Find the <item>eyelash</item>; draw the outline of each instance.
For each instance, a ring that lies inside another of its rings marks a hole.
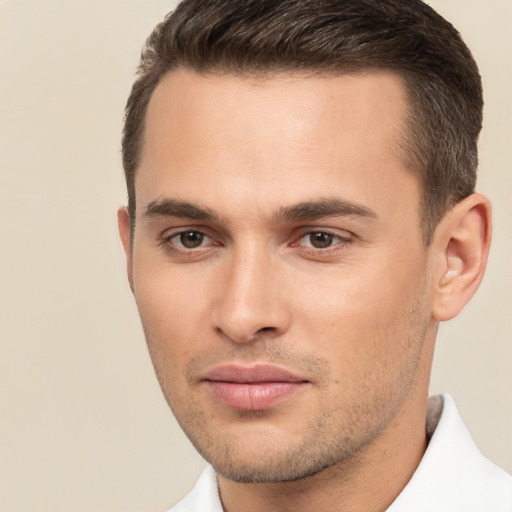
[[[186,253],[206,249],[202,246],[198,246],[197,248],[188,248],[183,245],[183,243],[177,245],[172,239],[178,239],[183,236],[189,234],[194,234],[198,235],[202,237],[207,239],[214,240],[213,238],[203,231],[199,229],[189,228],[187,229],[183,229],[164,236],[161,241],[161,245],[165,246],[168,249],[173,251]]]
[[[325,253],[339,249],[339,246],[343,246],[351,242],[351,238],[347,236],[345,237],[327,230],[312,230],[302,233],[300,237],[298,237],[297,241],[291,244],[293,247],[300,246],[308,250],[316,252],[320,252]],[[314,235],[321,235],[325,236],[330,237],[332,243],[325,247],[314,247],[312,244],[308,245],[300,245],[300,240],[307,239],[311,242],[311,237]]]
[[[352,242],[352,236],[347,233],[350,236],[342,236],[329,230],[317,229],[312,229],[302,232],[290,245],[292,247],[300,247],[304,250],[310,253],[326,255],[334,251],[339,250]],[[176,253],[187,254],[191,255],[211,249],[213,247],[202,245],[205,239],[215,241],[214,237],[209,235],[200,229],[189,228],[187,229],[181,229],[169,235],[164,236],[161,241],[161,245],[165,246],[169,250]],[[327,246],[322,248],[309,245],[304,245],[299,242],[314,235],[323,235],[331,238],[334,242]],[[185,247],[182,240],[180,244],[172,241],[178,239],[188,234],[194,234],[202,237],[200,246],[194,247]],[[220,246],[220,243],[215,243],[214,245]]]

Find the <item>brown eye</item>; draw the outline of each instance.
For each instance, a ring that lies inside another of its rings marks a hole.
[[[205,237],[202,233],[195,231],[187,231],[179,234],[179,244],[186,248],[191,249],[201,246],[203,242]]]
[[[326,248],[331,246],[334,242],[335,236],[329,233],[321,232],[316,232],[308,234],[310,245],[315,248],[320,249]]]
[[[322,250],[338,248],[340,249],[351,243],[352,235],[348,232],[344,232],[347,236],[344,236],[327,231],[317,230],[319,231],[310,231],[303,234],[294,244],[296,246],[303,247],[310,250],[322,251]]]

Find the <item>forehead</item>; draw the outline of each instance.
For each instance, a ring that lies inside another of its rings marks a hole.
[[[261,135],[264,127],[268,139],[277,134],[282,141],[306,139],[313,143],[323,142],[323,146],[343,144],[343,140],[337,135],[342,127],[345,135],[368,139],[384,129],[389,140],[396,140],[403,132],[406,102],[405,86],[400,76],[390,72],[377,70],[328,76],[313,76],[285,73],[261,76],[248,76],[225,74],[199,74],[183,69],[179,69],[164,76],[156,88],[149,103],[146,119],[146,139],[156,144],[164,135],[183,143],[186,137],[197,142],[207,133],[213,145],[212,137],[227,135],[230,129],[233,142],[256,135]],[[394,145],[388,148],[394,151],[398,147]]]
[[[405,126],[406,98],[405,88],[400,77],[390,72],[372,71],[346,74],[338,76],[302,76],[284,73],[260,78],[213,74],[201,75],[182,69],[167,73],[156,88],[148,107],[141,164],[136,177],[137,204],[168,195],[186,200],[198,199],[198,186],[208,184],[201,187],[201,199],[250,196],[278,207],[317,196],[332,195],[334,188],[349,200],[361,201],[357,196],[363,187],[378,193],[379,186],[389,188],[400,180],[410,180],[411,176],[400,159],[400,144]]]

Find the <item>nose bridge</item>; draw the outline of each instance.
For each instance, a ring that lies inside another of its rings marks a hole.
[[[218,300],[215,316],[215,327],[234,342],[249,342],[263,332],[275,335],[282,333],[289,327],[289,314],[282,300],[279,285],[280,278],[278,267],[268,248],[257,237],[233,246],[230,256],[226,261],[226,267],[219,281]]]

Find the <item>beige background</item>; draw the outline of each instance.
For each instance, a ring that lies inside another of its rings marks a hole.
[[[174,3],[156,0],[0,0],[0,61],[1,65],[0,152],[0,510],[22,512],[71,512],[160,511],[171,505],[190,487],[202,464],[179,430],[165,404],[153,374],[136,313],[124,275],[124,264],[115,224],[115,208],[126,200],[119,151],[122,113],[142,43],[152,27]],[[456,321],[441,327],[432,390],[451,391],[471,432],[485,454],[512,472],[512,172],[511,167],[512,99],[512,2],[508,0],[437,0],[431,2],[461,30],[480,64],[486,88],[486,121],[481,143],[481,190],[493,199],[495,211],[495,236],[488,274],[474,301]]]

